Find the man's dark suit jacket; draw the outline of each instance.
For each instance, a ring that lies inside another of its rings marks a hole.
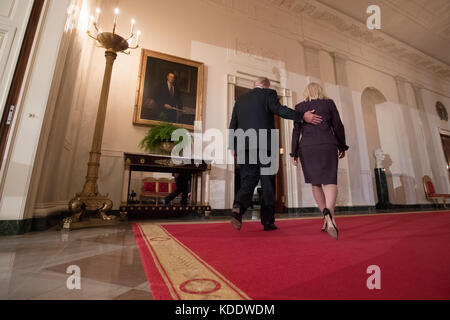
[[[271,89],[255,88],[254,89],[241,96],[235,103],[229,128],[233,130],[241,129],[245,132],[249,129],[255,129],[258,137],[258,129],[267,129],[268,138],[267,145],[268,151],[270,151],[270,142],[271,140],[270,129],[274,129],[274,114],[278,115],[283,118],[293,120],[299,123],[303,121],[304,112],[298,112],[280,104],[278,98],[276,91]],[[230,136],[230,143],[229,148],[237,151],[236,140]],[[246,144],[245,149],[249,150],[249,145]]]
[[[333,100],[329,99],[316,99],[318,100],[304,101],[295,106],[297,111],[304,112],[315,110],[315,114],[322,116],[323,122],[317,125],[305,123],[301,125],[295,123],[292,136],[292,151],[291,156],[297,158],[299,153],[299,148],[303,146],[307,146],[323,144],[329,144],[336,145],[339,151],[346,151],[350,148],[346,144],[345,131],[336,106]],[[301,140],[299,141],[300,134],[302,134]]]
[[[163,105],[168,104],[179,109],[183,109],[182,103],[181,94],[178,86],[174,85],[174,96],[171,96],[168,85],[166,81],[164,84],[159,87],[155,93],[155,100],[157,104],[157,114],[156,112],[157,118],[162,111],[167,117],[167,121],[172,122],[177,122],[177,111],[173,110],[166,109]]]

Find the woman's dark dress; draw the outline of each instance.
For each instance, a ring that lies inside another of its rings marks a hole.
[[[338,156],[338,151],[345,151],[349,148],[346,144],[344,127],[335,104],[332,99],[316,99],[318,100],[304,101],[295,106],[296,111],[306,112],[311,110],[315,110],[315,114],[322,116],[323,120],[322,124],[316,125],[310,124],[305,122],[301,124],[296,122],[293,130],[292,141],[292,151],[291,156],[300,159],[306,183],[310,183],[314,185],[329,184],[337,184]],[[300,134],[302,136],[299,142]]]

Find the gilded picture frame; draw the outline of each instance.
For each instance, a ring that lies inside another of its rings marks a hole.
[[[203,63],[146,49],[142,49],[135,104],[133,122],[136,125],[154,126],[163,123],[171,123],[177,126],[190,130],[194,130],[194,121],[202,121],[204,77],[204,65]]]

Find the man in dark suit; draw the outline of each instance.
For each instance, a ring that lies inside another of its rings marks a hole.
[[[301,122],[305,121],[314,124],[322,123],[321,117],[313,114],[314,110],[304,113],[298,112],[280,104],[276,91],[270,89],[270,81],[266,78],[260,77],[255,83],[255,88],[242,96],[235,103],[230,124],[230,148],[234,150],[240,166],[241,181],[239,190],[235,196],[232,212],[232,224],[237,230],[241,229],[243,215],[250,205],[255,187],[261,178],[262,197],[261,220],[265,231],[276,230],[274,213],[275,203],[275,174],[269,174],[263,169],[272,166],[261,159],[260,155],[265,153],[273,159],[278,159],[279,150],[271,150],[271,129],[274,129],[274,114],[278,115],[283,118]],[[240,129],[247,133],[256,130],[257,142],[253,143],[245,138],[245,143],[237,143],[238,138],[235,131]],[[264,129],[267,133],[267,141],[261,143],[258,135]]]
[[[166,82],[159,87],[157,89],[154,95],[154,99],[157,105],[156,119],[161,121],[174,122],[178,122],[177,114],[183,107],[180,90],[179,89],[175,82],[176,80],[175,73],[169,72],[166,76]]]

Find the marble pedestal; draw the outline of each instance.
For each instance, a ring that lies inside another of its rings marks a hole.
[[[390,202],[389,198],[389,194],[387,180],[386,176],[385,169],[381,168],[375,168],[374,171],[375,173],[376,187],[378,199],[378,203],[376,204],[376,208],[379,209],[388,209],[392,208],[392,204]]]

